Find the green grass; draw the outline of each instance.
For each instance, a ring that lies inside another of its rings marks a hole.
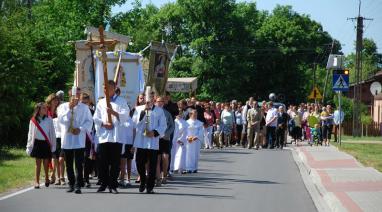
[[[340,148],[338,143],[331,142],[331,144],[337,146],[340,150],[352,155],[353,156],[364,165],[368,167],[373,167],[379,171],[382,172],[382,145],[380,144],[373,144],[351,143],[342,143]]]
[[[342,138],[342,141],[360,141],[358,142],[367,141],[381,141],[382,143],[382,137],[380,136],[375,137],[373,136],[356,137],[344,135],[340,138]]]
[[[18,188],[21,188],[33,184],[34,178],[34,174],[35,160],[26,154],[24,149],[8,148],[0,148],[0,193],[3,192]]]

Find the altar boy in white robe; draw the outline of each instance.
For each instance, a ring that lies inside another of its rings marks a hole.
[[[112,108],[107,108],[106,98],[100,99],[97,105],[95,113],[93,117],[96,131],[96,135],[99,143],[98,147],[99,161],[100,164],[99,169],[99,176],[101,184],[97,192],[105,191],[108,186],[110,193],[118,194],[117,188],[119,183],[117,181],[119,173],[121,155],[123,143],[124,143],[122,138],[120,138],[121,134],[122,126],[129,118],[129,109],[126,100],[115,94],[116,84],[110,79],[107,84],[109,92],[110,102]],[[110,112],[112,118],[111,123],[108,122],[108,112]]]
[[[66,165],[67,175],[69,182],[69,188],[66,192],[73,192],[75,189],[75,193],[80,194],[81,192],[80,188],[83,186],[83,166],[85,149],[86,133],[91,131],[93,125],[93,121],[91,113],[89,107],[79,101],[81,90],[79,88],[69,91],[70,102],[64,103],[59,106],[58,113],[58,123],[60,128],[62,141],[61,146],[64,152],[65,161]],[[76,171],[76,178],[74,174],[73,163],[75,163]],[[70,94],[75,91],[77,92],[74,96]]]
[[[144,192],[145,188],[148,194],[152,194],[154,193],[153,189],[155,184],[157,158],[159,147],[159,139],[165,135],[165,131],[167,126],[166,118],[163,109],[154,105],[154,98],[153,94],[149,88],[146,91],[146,105],[137,106],[133,116],[133,121],[136,127],[136,133],[134,143],[134,147],[137,149],[136,154],[136,163],[139,175],[140,175],[140,181],[139,192]],[[148,161],[149,166],[147,179],[146,183],[146,169],[145,165]]]
[[[186,140],[187,138],[186,151],[186,169],[188,173],[197,173],[198,169],[198,164],[200,152],[201,142],[202,144],[204,133],[203,124],[201,121],[197,120],[197,112],[194,108],[188,113],[190,114],[190,118],[187,122],[188,126],[187,131],[187,135]]]
[[[187,134],[188,124],[184,118],[183,120],[183,110],[180,106],[179,108],[179,114],[180,115],[176,116],[175,123],[175,127],[173,139],[173,143],[171,151],[171,156],[172,160],[171,161],[170,168],[171,172],[177,171],[182,174],[185,169],[186,156],[186,152]]]

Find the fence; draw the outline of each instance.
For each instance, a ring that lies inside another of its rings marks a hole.
[[[382,123],[373,122],[372,124],[365,126],[367,125],[362,125],[362,132],[363,136],[381,136],[382,134]],[[343,123],[343,133],[346,135],[352,135],[353,129],[353,125],[352,121],[347,121]]]

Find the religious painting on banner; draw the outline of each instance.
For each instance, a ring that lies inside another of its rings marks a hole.
[[[120,70],[118,78],[117,87],[119,87],[121,92],[120,96],[126,99],[126,100],[130,106],[134,106],[137,97],[144,89],[144,79],[142,65],[141,60],[142,56],[139,54],[124,52],[116,55],[114,52],[107,52],[107,60],[108,80],[113,80],[118,66],[119,56],[121,54]],[[103,66],[102,62],[96,54],[96,65],[95,88],[95,95],[96,99],[104,97],[103,86],[104,81],[103,76]]]
[[[149,67],[147,79],[147,86],[151,86],[160,96],[164,94],[168,77],[170,63],[173,56],[176,50],[176,45],[163,43],[159,42],[151,42],[150,52]]]

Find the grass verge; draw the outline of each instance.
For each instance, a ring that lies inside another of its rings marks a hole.
[[[0,193],[8,191],[15,189],[24,187],[33,183],[34,175],[35,160],[27,155],[24,149],[8,148],[0,148]]]
[[[331,144],[337,146],[340,150],[352,155],[353,156],[364,165],[368,167],[373,167],[379,171],[382,172],[382,145],[380,144],[373,144],[369,143],[365,144],[359,143],[349,143],[343,142],[340,147],[338,143],[331,142]]]
[[[340,138],[342,138],[342,141],[362,142],[373,141],[378,142],[376,141],[381,141],[382,144],[382,137],[380,136],[376,137],[372,136],[356,137],[344,135]]]

